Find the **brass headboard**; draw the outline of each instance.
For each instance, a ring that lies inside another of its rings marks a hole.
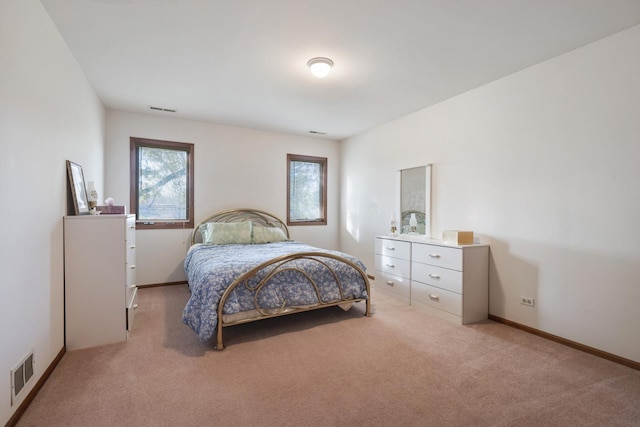
[[[200,231],[200,226],[206,223],[213,222],[221,222],[228,223],[252,221],[254,225],[280,228],[284,233],[287,238],[289,238],[289,232],[285,223],[275,216],[267,212],[261,210],[245,208],[239,209],[231,209],[215,213],[199,223],[194,229],[192,235],[191,244],[202,243],[202,237]]]

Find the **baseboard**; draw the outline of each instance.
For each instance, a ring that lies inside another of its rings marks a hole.
[[[5,425],[5,427],[14,427],[17,423],[37,394],[43,386],[51,374],[62,358],[66,351],[66,347],[64,345],[61,350],[48,367],[33,388],[20,405]]]
[[[187,281],[180,281],[176,282],[170,282],[153,284],[137,285],[138,288],[148,288],[166,286],[170,286],[187,284]]]
[[[640,370],[640,362],[638,362],[628,359],[573,341],[521,324],[489,314],[489,319],[524,331],[559,343],[585,352],[614,362],[631,368],[636,370]]]

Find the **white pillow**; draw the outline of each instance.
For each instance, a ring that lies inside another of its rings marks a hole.
[[[254,225],[252,228],[252,242],[255,244],[269,243],[286,241],[287,239],[286,235],[280,228],[274,227],[265,227],[258,225]]]
[[[202,225],[200,230],[202,235],[203,244],[210,244],[214,245],[225,244],[248,244],[252,243],[252,224],[249,220],[245,222],[229,223],[207,223]]]

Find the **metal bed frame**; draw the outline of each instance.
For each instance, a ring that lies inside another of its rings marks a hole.
[[[349,260],[333,254],[320,252],[302,252],[282,256],[272,259],[261,264],[235,279],[223,294],[217,308],[218,319],[217,330],[216,350],[224,350],[223,331],[224,327],[270,318],[362,301],[366,302],[365,316],[371,317],[371,297],[370,284],[366,273],[357,265]],[[313,288],[318,299],[318,303],[311,306],[288,306],[286,299],[280,308],[274,309],[266,309],[259,306],[258,299],[260,292],[268,283],[270,279],[282,272],[288,270],[294,270],[300,272]],[[201,222],[194,228],[191,241],[192,245],[201,242],[200,225],[211,222],[234,222],[253,221],[253,226],[274,227],[280,228],[289,239],[289,232],[285,223],[270,213],[254,209],[230,209],[212,215]],[[311,276],[302,270],[296,267],[294,262],[303,259],[319,263],[329,270],[335,279],[340,297],[339,301],[323,301],[317,285]],[[224,320],[223,309],[227,300],[237,286],[244,286],[249,290],[255,292],[253,316],[236,320]],[[368,298],[346,298],[343,293],[343,286],[336,273],[327,263],[328,259],[338,260],[352,268],[361,276],[365,284]],[[250,285],[250,280],[263,270],[268,271],[264,278],[254,285]]]

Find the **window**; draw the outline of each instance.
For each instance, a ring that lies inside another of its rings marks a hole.
[[[136,214],[136,229],[143,229],[193,228],[193,217],[194,203],[193,199],[194,175],[193,169],[194,161],[194,144],[130,137],[131,211]]]
[[[327,225],[327,158],[288,154],[287,159],[288,166],[287,191],[287,225]]]

